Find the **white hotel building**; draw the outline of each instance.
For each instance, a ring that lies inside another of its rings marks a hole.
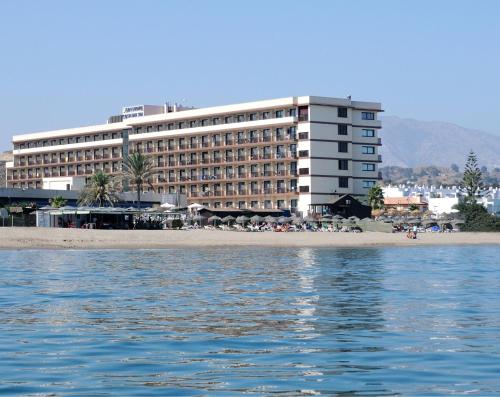
[[[307,213],[313,206],[331,203],[342,195],[365,196],[369,188],[379,180],[378,166],[382,157],[378,154],[381,141],[377,134],[381,124],[376,115],[382,111],[380,103],[355,101],[350,99],[308,96],[302,96],[196,109],[167,106],[147,107],[143,104],[144,115],[137,113],[133,117],[115,116],[106,124],[13,136],[13,162],[7,163],[7,187],[40,189],[48,186],[78,189],[95,172],[100,170],[120,177],[123,157],[135,151],[141,151],[151,156],[157,168],[157,173],[151,182],[156,192],[185,194],[189,203],[197,202],[213,208],[268,209],[285,209]]]

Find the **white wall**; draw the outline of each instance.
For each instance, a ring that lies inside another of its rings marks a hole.
[[[82,190],[85,186],[85,177],[55,177],[53,178],[42,178],[43,185],[42,183],[42,189],[49,190],[67,190],[67,185],[69,185],[71,190],[78,190],[76,191]]]

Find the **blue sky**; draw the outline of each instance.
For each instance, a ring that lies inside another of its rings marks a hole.
[[[294,95],[352,96],[353,99],[382,101],[386,114],[425,120],[441,120],[500,134],[500,25],[497,21],[500,10],[500,1],[383,1],[198,1],[92,1],[39,1],[3,0],[0,11],[0,104],[2,120],[0,127],[0,150],[8,149],[13,134],[85,125],[104,122],[109,115],[119,113],[123,105],[176,101],[195,106],[207,106]]]

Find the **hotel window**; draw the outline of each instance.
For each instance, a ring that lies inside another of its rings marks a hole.
[[[376,185],[376,181],[367,180],[363,180],[362,183],[363,188],[370,188]]]
[[[283,200],[277,200],[277,205],[278,209],[282,209],[285,208],[285,201]]]
[[[309,191],[309,186],[299,186],[299,192],[302,193],[308,193]]]
[[[338,166],[339,170],[348,170],[348,160],[346,159],[341,159],[339,160],[338,161]]]
[[[362,146],[362,154],[375,154],[375,147],[371,146]]]
[[[375,164],[371,163],[363,163],[362,166],[362,171],[375,171]]]
[[[245,201],[238,201],[238,208],[240,209],[244,209],[245,207]]]
[[[194,121],[190,121],[190,128],[192,128],[196,127],[196,121],[192,120]]]
[[[309,168],[299,168],[299,175],[309,175]]]
[[[263,112],[262,115],[262,119],[269,119],[270,117],[270,112]]]
[[[249,116],[249,120],[252,121],[258,120],[257,119],[257,114],[255,113],[251,113]]]
[[[173,130],[174,129],[174,125],[173,123],[169,123],[167,126],[168,131],[169,130]]]
[[[220,119],[217,117],[212,119],[212,124],[214,125],[218,125],[220,123]]]
[[[297,199],[294,199],[290,200],[290,207],[293,209],[297,208],[298,204],[298,200]]]
[[[307,150],[302,150],[298,152],[299,157],[308,157],[309,155],[309,151]]]
[[[348,109],[345,107],[340,107],[336,110],[338,110],[338,117],[341,118],[347,118],[348,116]]]
[[[296,110],[297,109],[293,108],[289,110],[289,116],[291,117],[295,117],[296,115]]]
[[[375,130],[371,129],[362,129],[362,137],[374,137],[375,135]]]
[[[362,112],[361,116],[362,120],[375,120],[375,113],[373,112]]]
[[[283,116],[283,110],[279,110],[275,111],[275,118],[282,118]]]
[[[231,116],[226,116],[224,119],[224,123],[226,124],[231,123],[231,118],[232,120]]]
[[[349,181],[348,177],[339,177],[339,188],[348,188],[349,186]]]
[[[271,200],[265,200],[264,203],[264,208],[266,209],[270,209],[272,208],[272,204]]]
[[[347,135],[348,133],[348,128],[347,124],[338,124],[338,135]]]
[[[147,131],[148,132],[152,132],[153,130],[153,126],[147,126],[146,132]]]
[[[163,130],[163,126],[164,125],[160,124],[155,127],[157,127],[157,131],[162,131]]]
[[[208,119],[205,119],[201,120],[201,126],[207,126],[208,124]]]
[[[184,128],[185,123],[183,122],[179,122],[178,125],[178,129],[180,129]]]
[[[251,201],[251,205],[250,203],[251,208],[258,208],[258,201]]]
[[[308,132],[302,132],[298,134],[298,139],[301,140],[307,140],[308,138]]]
[[[237,118],[237,122],[241,122],[245,121],[245,119],[244,115],[238,115]]]
[[[228,208],[233,207],[233,202],[231,201],[229,201],[225,203],[225,207]]]
[[[341,153],[347,153],[348,151],[348,142],[338,142],[338,152]]]

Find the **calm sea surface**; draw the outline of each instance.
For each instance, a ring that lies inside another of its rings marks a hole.
[[[0,396],[157,396],[256,395],[261,396],[336,395],[346,396],[443,395],[500,395],[500,247],[479,247],[380,248],[366,249],[202,249],[69,251],[0,251]]]

